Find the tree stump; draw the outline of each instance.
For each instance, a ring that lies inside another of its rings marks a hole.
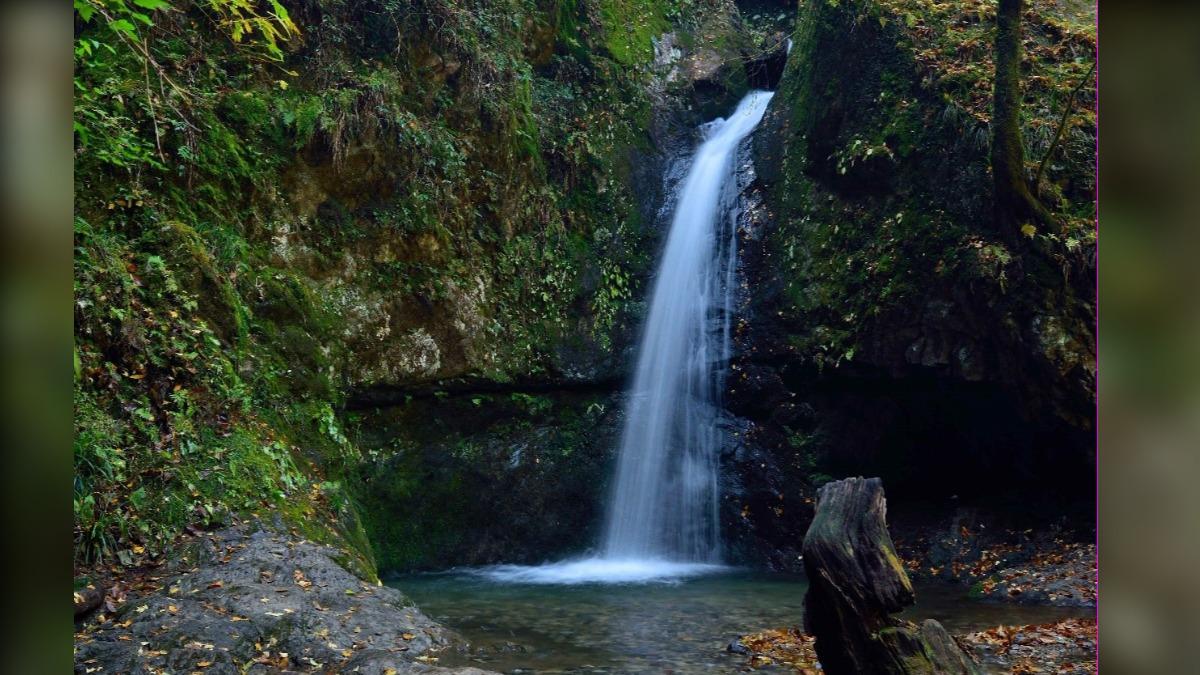
[[[816,513],[803,543],[804,564],[810,584],[805,599],[805,631],[816,638],[815,650],[825,672],[831,675],[902,674],[927,673],[978,674],[977,666],[937,621],[928,620],[919,625],[890,616],[915,602],[913,588],[896,553],[886,523],[886,503],[880,479],[859,477],[828,483],[819,489]]]

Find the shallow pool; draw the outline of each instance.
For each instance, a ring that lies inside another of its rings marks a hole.
[[[745,665],[745,657],[726,653],[723,649],[737,636],[767,628],[801,624],[806,581],[801,577],[733,570],[674,580],[623,584],[552,584],[497,581],[491,569],[406,576],[388,583],[406,593],[429,615],[462,634],[471,646],[464,652],[442,652],[438,665],[469,665],[509,673],[691,673],[733,671]],[[917,585],[917,605],[904,614],[909,619],[937,618],[954,634],[1002,624],[1044,623],[1074,616],[1092,616],[1092,610],[993,604],[970,601],[959,586]]]

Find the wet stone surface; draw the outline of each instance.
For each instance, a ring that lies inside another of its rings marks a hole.
[[[397,590],[362,581],[335,562],[338,550],[269,532],[233,529],[200,538],[196,564],[159,576],[152,588],[126,597],[123,604],[86,622],[75,637],[75,672],[80,673],[149,673],[180,672],[231,673],[316,672],[404,673],[437,672],[481,673],[473,669],[450,671],[435,667],[439,654],[456,642],[456,636],[425,615]]]
[[[1081,618],[1038,625],[1002,626],[961,636],[959,642],[970,647],[977,659],[989,671],[1019,674],[1032,673],[1056,673],[1062,675],[1083,675],[1097,672],[1096,624],[1093,619]]]
[[[905,532],[897,536],[897,547],[911,578],[933,578],[956,582],[969,587],[971,597],[990,601],[1086,608],[1094,608],[1096,604],[1097,570],[1095,544],[1051,530],[1039,532],[989,529],[977,522],[955,519],[950,527],[939,531]]]

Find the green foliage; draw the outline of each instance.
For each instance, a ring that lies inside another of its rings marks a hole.
[[[964,52],[980,55],[991,48],[986,36],[995,9],[969,1],[931,4],[921,0],[883,0],[865,3],[815,3],[801,10],[794,45],[777,99],[788,106],[788,133],[774,192],[779,209],[778,227],[768,234],[768,246],[787,299],[782,309],[784,320],[795,326],[790,346],[819,369],[843,365],[861,356],[865,343],[878,343],[875,326],[896,325],[899,316],[921,314],[932,289],[969,288],[1011,301],[1014,295],[1032,304],[1046,301],[1029,299],[1056,284],[1015,273],[1019,254],[998,243],[991,229],[986,127],[979,120],[988,113],[973,96],[954,88],[955,78],[970,77],[972,90],[990,89],[991,72],[976,71]],[[1090,191],[1058,192],[1073,227],[1061,238],[1040,233],[1036,236],[1067,256],[1093,241]],[[1032,51],[1039,69],[1075,68],[1070,49],[1086,55],[1087,28],[1074,26],[1059,45],[1039,41]],[[1073,190],[1091,184],[1092,146],[1059,166],[1060,176]],[[1034,110],[1042,112],[1069,78],[1033,84]],[[1036,2],[1042,22],[1058,10]],[[849,45],[841,38],[850,30],[859,37]]]
[[[499,0],[325,1],[293,19],[281,3],[228,0],[170,3],[159,0],[76,0],[75,52],[76,221],[75,226],[75,539],[77,560],[134,562],[165,550],[185,526],[216,526],[237,518],[273,511],[312,538],[337,540],[357,551],[356,564],[371,574],[370,554],[350,491],[361,457],[358,444],[347,438],[338,411],[353,355],[343,347],[346,305],[373,294],[418,307],[478,292],[489,356],[473,365],[498,380],[551,368],[557,344],[586,337],[606,346],[628,323],[637,280],[649,260],[628,179],[630,148],[644,147],[650,104],[644,91],[651,36],[688,3]],[[330,291],[337,265],[351,258],[357,269],[342,295]],[[553,414],[537,397],[522,403],[527,414]],[[321,193],[310,211],[301,211],[293,196]]]
[[[217,15],[217,21],[235,43],[241,44],[249,36],[251,42],[257,41],[269,57],[275,60],[282,60],[285,55],[279,45],[300,32],[290,17],[285,7],[277,0],[267,0],[269,11],[265,15],[260,13],[258,0],[208,0],[208,5]],[[132,0],[137,3],[166,4],[159,0]]]
[[[161,553],[185,525],[209,526],[228,522],[231,515],[278,507],[290,499],[305,502],[308,475],[295,460],[296,447],[276,430],[315,428],[308,449],[326,447],[332,457],[348,446],[327,403],[317,405],[315,412],[283,424],[271,424],[273,411],[261,407],[273,399],[239,375],[233,355],[200,313],[200,305],[185,276],[163,255],[153,253],[155,230],[134,241],[117,232],[96,231],[86,220],[76,220],[75,307],[80,375],[75,394],[75,486],[76,554],[84,560],[134,560],[130,553]],[[184,252],[170,251],[169,257],[191,261]]]
[[[86,160],[122,169],[139,178],[143,169],[167,170],[166,136],[173,131],[196,131],[200,125],[181,109],[192,107],[194,92],[177,83],[163,66],[150,41],[157,21],[176,11],[165,0],[74,0],[74,12],[86,29],[78,33],[74,45],[75,67],[75,103],[74,128],[77,145]],[[207,0],[205,16],[236,43],[248,45],[250,55],[265,54],[269,59],[282,60],[283,54],[279,44],[300,31],[278,0],[269,0],[270,11],[261,15],[257,2],[246,0]],[[185,160],[196,147],[187,142],[177,150]],[[236,150],[237,143],[222,137],[223,151]]]
[[[1096,56],[1095,7],[1084,3],[1063,3],[1052,0],[1028,0],[1024,18],[1022,135],[1028,146],[1025,153],[1032,169],[1049,149],[1071,91],[1082,83],[1084,91],[1068,114],[1064,143],[1057,151],[1044,197],[1067,219],[1073,237],[1084,237],[1094,229],[1092,205],[1096,119],[1093,84],[1085,81]],[[930,0],[879,0],[865,6],[882,22],[895,21],[898,31],[910,45],[922,75],[955,113],[956,123],[974,133],[985,133],[992,114],[994,65],[995,4],[981,0],[955,0],[947,3]]]
[[[491,397],[481,406],[468,396],[445,395],[363,414],[350,433],[372,459],[360,465],[355,495],[381,571],[400,572],[521,556],[532,558],[573,552],[588,543],[599,512],[615,429],[603,410],[612,400],[591,395],[513,393]]]
[[[553,401],[549,397],[532,395],[518,392],[510,395],[511,400],[523,407],[530,416],[540,416],[550,411],[553,406]]]
[[[605,30],[607,47],[614,59],[621,63],[629,65],[649,62],[653,55],[651,39],[668,30],[669,25],[664,14],[664,4],[648,0],[603,0],[600,4],[600,14]]]

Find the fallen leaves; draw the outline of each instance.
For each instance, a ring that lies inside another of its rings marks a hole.
[[[294,582],[301,588],[306,590],[312,587],[312,582],[308,580],[300,569],[294,569],[293,576]]]
[[[256,658],[252,659],[253,663],[261,664],[281,669],[288,669],[290,665],[290,658],[288,653],[284,652],[278,652],[273,655],[271,651],[267,650],[261,650],[261,652]]]
[[[1096,624],[1093,619],[1084,618],[1037,625],[1011,626],[999,626],[959,637],[960,641],[972,648],[980,659],[1009,668],[1013,674],[1040,673],[1096,673]]]
[[[896,542],[907,570],[915,576],[938,577],[973,584],[972,594],[1011,601],[1062,604],[1084,606],[1094,604],[1096,597],[1095,545],[1036,533],[1031,530],[1022,532],[1010,531],[989,533],[987,537],[966,528],[956,528],[951,536],[919,536]]]
[[[770,666],[785,666],[805,675],[815,675],[820,672],[815,649],[815,639],[796,628],[784,628],[780,629],[770,629],[738,638],[739,643],[752,653],[747,665],[755,669]]]
[[[102,603],[105,610],[110,613],[115,612],[125,602],[127,594],[127,587],[120,583],[115,583],[108,590]]]
[[[377,589],[348,577],[332,577],[319,565],[297,569],[298,563],[279,568],[274,562],[263,563],[266,575],[252,556],[241,558],[242,567],[219,568],[220,560],[172,570],[170,577],[148,574],[154,567],[124,572],[123,586],[115,588],[109,599],[111,604],[121,603],[115,613],[101,613],[83,625],[75,636],[77,667],[90,659],[107,673],[118,658],[136,659],[153,672],[207,673],[227,667],[230,641],[254,646],[232,657],[237,666],[248,666],[247,659],[265,671],[322,669],[345,661],[365,649],[385,649],[392,653],[420,651],[426,646],[416,612],[397,607],[399,626],[385,630],[363,621],[359,610],[367,603],[376,602]],[[315,654],[296,648],[291,655],[278,651],[283,645],[276,633],[301,629],[281,619],[299,617],[307,612],[313,624],[305,623],[305,645],[315,647]],[[193,650],[187,659],[166,667],[167,652],[153,647],[166,646],[173,653],[180,648]],[[218,546],[217,554],[237,558],[236,548]],[[308,592],[308,607],[295,588]],[[254,582],[270,579],[271,588]],[[76,582],[79,594],[88,592]],[[322,606],[321,597],[331,604]],[[275,637],[263,639],[264,632]],[[293,542],[298,549],[304,542]],[[246,622],[247,626],[229,625]]]

